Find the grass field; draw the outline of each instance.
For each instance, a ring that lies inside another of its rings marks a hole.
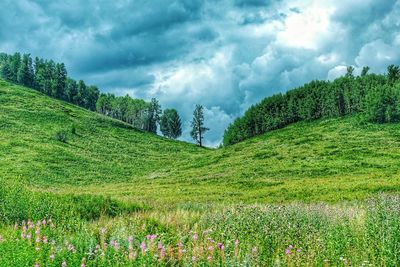
[[[203,149],[191,144],[170,140],[138,131],[123,123],[48,97],[29,89],[13,85],[0,80],[0,240],[0,266],[61,266],[64,260],[68,266],[157,265],[296,266],[341,266],[352,265],[395,266],[400,264],[400,201],[397,193],[400,189],[400,124],[366,124],[361,116],[299,123],[235,145],[219,149]],[[57,140],[54,135],[63,131],[67,137],[66,143]],[[46,225],[37,223],[46,219]]]

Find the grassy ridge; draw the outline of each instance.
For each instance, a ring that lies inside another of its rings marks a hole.
[[[393,192],[400,190],[400,124],[377,125],[364,123],[358,116],[299,123],[222,149],[201,149],[191,144],[166,139],[137,131],[128,125],[50,98],[31,90],[0,81],[0,266],[76,266],[356,266],[398,266],[400,262],[398,251],[400,245],[399,194],[375,194],[382,191]],[[57,141],[54,135],[61,130],[67,133],[67,143]],[[315,204],[320,201],[338,202],[334,204]],[[373,193],[372,199],[360,201]],[[315,202],[310,204],[286,202]]]
[[[35,189],[61,193],[78,193],[99,194],[130,202],[155,205],[168,204],[187,205],[191,202],[201,203],[212,202],[240,202],[253,203],[303,201],[309,202],[320,201],[336,202],[341,200],[362,199],[372,193],[400,190],[400,124],[379,125],[364,123],[357,117],[351,117],[298,123],[230,147],[215,150],[199,148],[187,143],[175,141],[136,131],[128,125],[45,96],[37,92],[0,81],[0,158],[0,176],[6,179],[21,179]],[[53,138],[58,130],[68,131],[68,143],[62,143]],[[71,133],[72,126],[76,128],[76,134]]]

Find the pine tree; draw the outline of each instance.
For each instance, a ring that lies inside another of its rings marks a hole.
[[[17,82],[20,84],[28,87],[32,87],[34,83],[34,72],[32,64],[32,60],[29,54],[24,54],[18,70],[17,75]]]
[[[209,130],[209,128],[204,127],[204,121],[203,106],[201,105],[196,105],[193,115],[193,119],[191,123],[191,125],[192,129],[190,133],[192,138],[198,143],[201,148],[203,144],[203,140],[205,132]]]
[[[364,66],[366,67],[363,67],[361,74],[361,77],[363,77],[367,75],[370,69],[368,66]]]
[[[389,85],[393,85],[396,81],[400,80],[400,66],[390,65],[387,70],[388,70],[388,75],[387,73],[388,81]]]
[[[67,71],[65,67],[64,63],[60,63],[62,64],[56,64],[55,75],[54,97],[61,99],[66,99],[66,95],[65,93],[67,77]]]
[[[160,119],[160,129],[163,135],[169,138],[174,139],[178,138],[182,133],[181,124],[181,120],[178,113],[175,109],[168,109],[164,110],[163,114]]]

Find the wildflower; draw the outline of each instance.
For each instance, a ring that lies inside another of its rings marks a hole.
[[[67,265],[66,261],[64,260],[61,265],[62,267],[66,267]]]
[[[209,234],[209,230],[205,230],[204,232],[203,230],[203,236],[205,236]]]
[[[3,240],[3,238],[0,234],[0,242],[4,241]]]
[[[40,243],[41,240],[38,236],[36,239],[36,243]]]
[[[132,236],[129,236],[128,238],[128,242],[130,243],[134,242],[132,241],[134,240]]]
[[[198,234],[195,233],[193,236],[193,240],[196,241],[198,240]]]
[[[103,236],[106,232],[106,228],[102,227],[104,228],[100,228],[100,232]]]
[[[48,239],[45,235],[43,238],[43,243],[46,244],[48,243]]]
[[[290,255],[291,253],[291,251],[288,247],[285,251],[286,256],[287,255]]]
[[[222,243],[218,243],[217,245],[220,250],[223,251],[225,247]]]
[[[196,256],[192,256],[192,260],[194,263],[197,259]]]
[[[26,237],[29,241],[31,238],[31,234],[29,232]]]
[[[257,247],[253,247],[252,250],[253,255],[254,254],[257,253]]]
[[[85,258],[82,258],[82,261],[80,266],[83,267],[87,266],[85,264]]]
[[[39,264],[37,263],[35,263],[34,267],[39,267]]]
[[[212,261],[212,256],[208,256],[207,259],[208,261]]]
[[[21,239],[25,239],[26,235],[23,231],[21,234]]]
[[[145,255],[146,250],[147,250],[145,242],[142,242],[140,245],[140,247],[143,255],[144,253]]]
[[[237,238],[234,243],[236,247],[237,246],[239,245],[239,240]]]
[[[209,251],[213,251],[214,249],[214,247],[213,246],[209,246],[208,249]]]
[[[147,240],[153,240],[157,237],[156,236],[155,234],[150,234],[152,235],[148,235],[146,236]]]
[[[46,220],[42,220],[42,225],[46,226]]]
[[[53,261],[54,261],[55,257],[55,255],[53,254],[50,255],[50,260]]]
[[[75,247],[71,244],[69,244],[67,248],[69,252],[71,252],[75,253]]]
[[[40,250],[40,247],[37,247],[35,248],[37,252],[38,251]]]

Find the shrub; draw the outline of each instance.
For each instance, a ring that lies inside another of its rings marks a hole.
[[[75,126],[72,126],[71,131],[72,134],[75,135],[77,134],[77,131]]]
[[[59,131],[55,134],[54,138],[58,141],[65,143],[67,143],[67,138],[68,140],[66,132],[62,131]]]

